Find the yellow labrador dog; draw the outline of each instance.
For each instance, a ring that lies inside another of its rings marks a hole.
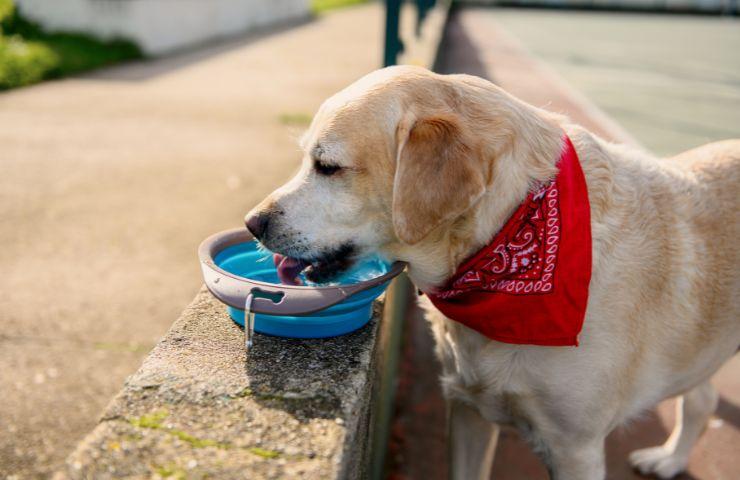
[[[565,132],[573,142],[585,176],[591,208],[592,272],[586,317],[577,348],[500,344],[429,308],[429,318],[443,367],[442,385],[450,406],[452,477],[463,480],[488,479],[498,423],[517,426],[557,479],[590,480],[605,478],[604,439],[615,427],[667,397],[680,396],[677,426],[664,445],[634,452],[629,459],[637,470],[667,479],[685,468],[691,449],[719,400],[708,379],[740,346],[740,265],[737,258],[740,235],[740,140],[714,143],[665,160],[605,141],[567,119],[526,104],[481,78],[463,75],[442,76],[416,67],[393,67],[373,72],[324,102],[300,143],[305,155],[300,172],[247,215],[247,226],[267,248],[277,252],[282,278],[287,281],[305,267],[308,278],[327,281],[362,255],[379,252],[392,260],[407,261],[411,279],[426,292],[446,283],[460,263],[487,244],[534,186],[554,177]]]

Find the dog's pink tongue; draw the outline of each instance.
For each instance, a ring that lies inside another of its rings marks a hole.
[[[291,257],[287,257],[279,254],[273,254],[273,260],[277,269],[278,277],[281,283],[288,285],[302,285],[302,281],[298,277],[299,273],[307,266],[303,261]]]

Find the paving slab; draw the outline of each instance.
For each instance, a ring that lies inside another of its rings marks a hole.
[[[383,16],[380,5],[370,4],[323,15],[310,22],[252,35],[161,60],[131,64],[91,74],[0,94],[0,246],[0,477],[43,478],[59,467],[76,443],[96,424],[100,412],[202,285],[195,251],[199,242],[212,232],[240,225],[245,212],[298,169],[300,155],[296,140],[322,100],[381,64]]]
[[[672,155],[708,142],[740,137],[740,16],[705,16],[518,9],[502,9],[481,14],[494,20],[520,42],[527,50],[554,70],[566,81],[604,111],[649,149],[660,155]]]

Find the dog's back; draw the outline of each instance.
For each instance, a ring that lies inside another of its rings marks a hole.
[[[656,212],[666,238],[662,239],[667,248],[660,260],[670,265],[663,280],[667,287],[669,302],[665,304],[663,320],[656,325],[659,339],[673,338],[664,354],[676,375],[667,387],[671,394],[676,394],[706,375],[711,375],[735,350],[740,342],[740,299],[737,294],[740,289],[740,255],[737,250],[740,233],[740,139],[709,144],[666,159],[658,160],[667,175],[656,175],[664,180],[652,184],[655,188],[654,197],[660,197],[655,204],[662,210]]]
[[[740,140],[718,142],[688,151],[672,158],[658,159],[640,151],[601,142],[582,130],[572,130],[572,136],[580,146],[582,163],[591,189],[595,266],[591,287],[590,313],[587,318],[599,338],[630,338],[636,347],[631,361],[638,366],[624,382],[630,386],[634,402],[624,412],[627,417],[661,399],[679,394],[707,378],[736,350],[740,339],[740,256],[737,245],[740,230]]]
[[[701,269],[706,295],[701,298],[703,314],[707,323],[702,326],[709,330],[723,328],[716,322],[727,322],[736,324],[736,331],[740,331],[740,254],[738,243],[740,236],[740,140],[729,140],[708,144],[688,151],[666,160],[689,172],[695,181],[683,204],[688,222],[697,238],[702,240],[696,251],[700,258],[696,265]]]

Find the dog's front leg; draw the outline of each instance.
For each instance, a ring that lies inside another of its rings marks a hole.
[[[566,435],[557,435],[545,441],[547,445],[547,452],[545,458],[550,474],[551,480],[601,480],[605,478],[606,472],[604,448],[604,438],[592,439],[587,440],[571,438]]]
[[[690,453],[692,448],[704,429],[708,421],[718,405],[719,395],[710,382],[706,381],[679,397],[676,407],[676,424],[672,433],[664,445],[635,451],[630,454],[629,460],[633,467],[644,474],[651,474],[664,479],[671,478],[687,468]]]
[[[448,405],[450,460],[450,479],[455,480],[489,480],[499,430],[497,425],[486,420],[482,417],[476,408],[455,400],[449,400]]]

